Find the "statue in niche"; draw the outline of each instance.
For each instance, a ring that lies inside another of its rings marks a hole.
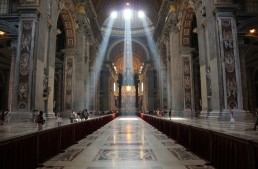
[[[28,83],[20,83],[19,86],[19,95],[21,99],[24,98],[26,99],[27,97],[28,87]]]
[[[227,83],[227,97],[229,98],[231,96],[236,97],[237,91],[237,85],[235,79],[229,80],[228,78]]]
[[[179,31],[181,30],[181,26],[182,22],[181,24],[182,20],[182,13],[181,11],[178,15],[178,23],[176,25]]]
[[[206,17],[206,10],[205,6],[202,6],[201,12],[201,16]]]
[[[48,85],[48,79],[49,81],[48,74],[46,68],[44,68],[44,72],[43,87],[43,97],[45,97],[49,95],[50,91],[50,87]]]
[[[22,37],[23,35],[22,40],[22,42],[21,47],[22,45],[22,50],[29,51],[30,47],[29,48],[31,39],[30,35],[27,35],[23,34]]]

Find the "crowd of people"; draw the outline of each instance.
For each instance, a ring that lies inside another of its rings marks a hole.
[[[166,113],[167,115],[167,111],[166,110],[162,111],[158,109],[154,110],[152,110],[148,111],[148,114],[153,115],[155,115],[159,117],[163,117]],[[169,111],[171,112],[171,108]]]
[[[72,123],[86,120],[88,119],[90,115],[97,116],[105,115],[119,112],[117,111],[105,111],[107,112],[102,111],[88,112],[87,108],[86,110],[85,108],[84,110],[76,112],[75,111],[71,111],[69,119],[70,119],[70,123]],[[38,126],[38,130],[42,130],[43,128],[43,124],[45,123],[45,119],[43,117],[43,111],[34,110],[33,115],[33,120]],[[144,113],[157,116],[158,117],[162,117],[166,115],[168,112],[168,116],[170,119],[171,121],[172,113],[171,109],[170,109],[167,111],[161,111],[158,109],[155,110],[152,110],[145,112]],[[1,112],[0,117],[0,125],[2,125],[9,122],[11,118],[11,115],[9,110],[5,110]],[[60,112],[58,112],[54,115],[56,115],[56,120],[57,126],[61,126],[62,122],[63,122],[62,117],[62,113]],[[230,110],[230,122],[231,124],[235,123],[235,118],[234,120],[233,114],[232,107]],[[256,115],[256,119],[253,130],[256,130],[256,126],[258,126],[258,108],[255,114]]]
[[[89,114],[87,109],[85,109],[83,110],[78,112],[78,113],[74,111],[73,110],[70,114],[70,123],[81,121],[86,120],[89,118]]]

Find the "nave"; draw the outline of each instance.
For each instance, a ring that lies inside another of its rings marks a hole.
[[[63,152],[45,162],[43,168],[68,169],[205,169],[213,169],[213,167],[203,165],[207,162],[190,152],[180,145],[141,119],[135,116],[122,116],[115,119],[103,127],[92,134],[81,140],[76,144],[70,147]]]

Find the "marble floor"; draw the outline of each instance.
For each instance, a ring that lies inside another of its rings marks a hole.
[[[121,116],[106,125],[97,131],[83,139],[76,144],[68,148],[65,152],[61,153],[45,162],[41,168],[45,169],[49,168],[56,169],[213,169],[212,166],[206,165],[208,162],[201,159],[181,146],[141,119],[135,116]],[[258,130],[254,131],[253,130],[254,121],[237,121],[233,124],[229,123],[229,121],[222,121],[215,119],[192,118],[172,117],[172,121],[185,124],[192,126],[196,126],[238,137],[239,137],[258,142]],[[37,124],[32,122],[22,123],[13,123],[12,120],[9,124],[0,125],[0,141],[14,137],[18,137],[25,134],[36,132],[38,131]],[[56,120],[54,119],[49,119],[44,125],[43,130],[57,127]],[[63,119],[62,125],[70,124],[69,119]],[[165,116],[163,119],[169,120],[169,118]]]
[[[76,144],[70,147],[63,152],[50,159],[44,163],[42,169],[46,169],[50,168],[55,169],[213,169],[212,166],[205,165],[207,162],[187,150],[182,146],[178,144],[138,117],[123,117],[123,116],[115,119],[97,131],[83,139]]]

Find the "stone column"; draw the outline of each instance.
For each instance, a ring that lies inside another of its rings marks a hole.
[[[238,42],[242,42],[242,45],[239,45],[239,51],[240,49],[239,54],[240,61],[241,77],[242,85],[243,101],[243,110],[245,110],[245,111],[249,110],[249,99],[248,94],[247,77],[246,63],[245,59],[246,55],[246,50],[247,46],[245,45],[244,44],[244,40],[242,36],[241,39],[239,38]]]
[[[84,75],[83,79],[84,83],[84,109],[88,108],[87,107],[87,95],[89,83],[90,78],[89,80],[89,78],[90,74],[89,76],[89,70],[90,54],[90,44],[88,39],[87,39],[85,44],[86,48],[85,46],[85,51],[84,62],[85,62],[83,67]]]
[[[170,60],[171,62],[170,47],[170,43],[168,40],[166,44],[167,48],[167,52],[165,53],[167,53],[166,57],[167,59],[166,64],[167,68],[166,72],[167,82],[166,87],[167,85],[167,107],[168,105],[167,109],[170,109],[172,105],[171,100],[171,86],[170,88],[171,83],[171,79],[170,75],[171,69],[171,64]]]
[[[8,97],[9,95],[8,102],[8,108],[12,113],[13,109],[14,101],[15,90],[14,86],[15,72],[16,55],[17,53],[17,40],[12,40],[11,43],[11,53],[12,59],[11,64],[10,75],[9,88],[9,92]]]
[[[211,94],[211,81],[210,77],[211,75],[209,66],[210,64],[210,53],[209,38],[206,36],[208,35],[207,24],[203,25],[198,27],[198,36],[199,42],[198,40],[199,46],[199,58],[200,70],[201,90],[201,98],[200,102],[201,108],[200,116],[207,117],[208,113],[208,102],[210,102]]]
[[[75,90],[74,85],[75,81],[75,58],[78,54],[78,50],[76,49],[71,49],[67,48],[69,49],[62,49],[64,50],[60,51],[64,53],[64,116],[69,117],[69,113],[73,110],[74,110],[74,94]]]
[[[118,77],[118,82],[117,80],[119,90],[118,103],[118,108],[120,108],[121,110],[122,106],[122,74],[119,74]]]
[[[224,12],[225,7],[217,8],[216,16],[218,31],[218,35],[219,39],[218,41],[219,45],[218,45],[220,52],[221,63],[222,69],[223,84],[224,98],[224,108],[223,112],[229,112],[230,107],[234,107],[234,112],[242,112],[243,105],[242,96],[242,90],[241,77],[239,60],[239,56],[237,36],[237,31],[235,18],[233,12],[229,12],[230,10],[235,10],[228,7],[227,8],[228,13]]]
[[[58,111],[62,111],[62,112],[64,111],[63,106],[63,101],[62,103],[63,99],[61,98],[64,98],[63,91],[63,72],[62,70],[58,70],[58,84],[57,99],[55,105],[55,109]]]
[[[178,30],[176,26],[173,26],[171,31],[170,34],[170,49],[171,67],[170,74],[171,82],[170,87],[171,89],[172,105],[171,109],[176,113],[178,113],[184,110],[184,99],[182,96],[183,90],[182,85],[183,87],[182,76],[182,59],[179,53],[179,35]]]

